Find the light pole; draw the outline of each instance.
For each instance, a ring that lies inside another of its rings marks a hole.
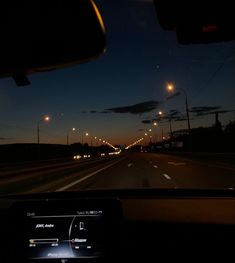
[[[157,135],[157,128],[156,131],[155,138],[155,142],[156,144],[158,140]],[[155,121],[154,120],[153,125],[156,129],[157,127],[157,122]]]
[[[37,154],[37,158],[40,159],[40,126],[41,122],[48,122],[50,121],[50,117],[48,116],[44,116],[44,117],[40,119],[37,123],[37,146],[38,144],[37,149],[38,153]]]
[[[144,136],[145,134],[145,148],[147,145],[146,139],[148,135],[148,134],[145,132]]]
[[[189,114],[188,101],[187,93],[186,93],[185,89],[181,88],[177,88],[178,91],[182,91],[184,93],[185,99],[185,103],[186,111],[187,119],[188,133],[190,134],[191,129],[190,122]],[[174,92],[175,89],[173,85],[172,84],[168,84],[167,89],[170,92]]]
[[[87,138],[89,135],[89,133],[87,131],[86,133],[82,134],[84,133],[81,133],[82,145],[84,141],[83,135],[85,135]]]
[[[96,135],[94,138],[96,143],[96,147],[98,144]]]
[[[69,136],[71,131],[74,131],[72,132],[76,131],[76,128],[71,128],[73,129],[69,129],[67,132],[67,145],[69,145]]]
[[[170,117],[172,117],[170,113],[169,115],[168,113],[167,118],[169,121],[169,126],[171,138],[173,137],[172,122],[172,118]],[[165,115],[163,111],[159,111],[157,115],[159,116],[159,118],[163,116],[163,113]],[[174,86],[170,85],[169,84],[169,89],[167,90],[172,91],[173,88],[172,87]],[[163,128],[162,130],[162,138],[163,136]]]
[[[44,117],[40,119],[37,123],[37,143],[39,146],[40,142],[40,123],[44,121],[45,122],[49,122],[50,121],[50,117],[48,116],[44,116]]]
[[[85,136],[88,137],[89,135],[88,131],[87,133],[86,131]]]
[[[152,135],[149,135],[149,143],[152,143]],[[151,128],[147,131],[151,133],[152,131],[152,129]]]

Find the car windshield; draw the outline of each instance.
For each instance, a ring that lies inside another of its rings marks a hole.
[[[0,194],[29,193],[55,191],[70,191],[86,189],[162,188],[231,189],[235,188],[235,77],[235,41],[206,44],[179,45],[175,32],[163,30],[159,24],[154,4],[152,0],[130,0],[108,1],[96,1],[106,27],[107,47],[105,52],[96,60],[72,67],[29,75],[31,85],[18,88],[11,78],[0,78]]]

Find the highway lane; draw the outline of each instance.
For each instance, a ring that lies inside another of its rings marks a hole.
[[[63,185],[63,190],[91,189],[114,188],[177,188],[198,188],[203,189],[214,188],[221,189],[219,188],[231,189],[235,188],[235,165],[231,164],[230,165],[213,162],[212,160],[208,161],[204,159],[198,160],[192,159],[185,157],[166,154],[140,153],[134,153],[128,155],[118,163],[92,176],[81,182],[67,187]]]
[[[9,166],[9,169],[4,171],[5,172],[0,173],[0,194],[4,194],[36,192],[41,192],[50,191],[59,184],[68,182],[68,180],[83,176],[83,174],[97,169],[102,166],[108,164],[117,158],[114,156],[112,157],[98,158],[94,158],[81,160],[77,160],[66,162],[58,162],[56,165],[53,160],[51,164],[47,162],[40,165],[41,166],[34,167],[34,163],[32,163],[28,166],[24,165],[19,169]]]
[[[22,192],[26,193],[52,191],[67,191],[83,189],[132,188],[198,188],[202,189],[213,188],[217,188],[235,189],[235,163],[215,162],[211,159],[207,161],[205,158],[197,159],[188,157],[168,154],[144,153],[130,153],[128,154],[122,154],[113,158],[106,158],[95,162],[91,160],[83,164],[77,163],[77,165],[71,164],[71,166],[67,165],[57,168],[52,164],[51,170],[46,173],[43,171],[38,174],[27,175],[24,179],[17,178],[18,183],[12,187],[8,184],[9,190],[4,186],[4,180],[0,180],[0,192],[7,193]],[[26,177],[29,176],[29,181]]]

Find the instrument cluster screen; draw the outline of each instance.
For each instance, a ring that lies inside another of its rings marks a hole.
[[[94,258],[102,256],[104,252],[104,242],[105,244],[104,235],[105,230],[103,210],[78,210],[71,214],[57,214],[49,215],[28,213],[28,227],[27,231],[28,235],[28,255],[29,259],[56,259],[67,258],[65,259],[74,258]]]
[[[113,199],[56,199],[52,200],[44,199],[45,200],[20,201],[14,204],[11,209],[11,213],[9,225],[14,236],[14,242],[7,245],[14,248],[15,253],[8,255],[10,262],[17,260],[23,262],[37,262],[43,260],[43,262],[60,262],[101,261],[108,258],[115,253],[118,246],[120,232],[119,228],[122,216],[121,200]]]

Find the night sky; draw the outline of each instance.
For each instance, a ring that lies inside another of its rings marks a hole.
[[[109,1],[101,0],[97,2],[104,20],[107,32],[107,52],[97,60],[74,67],[46,73],[41,73],[28,76],[32,84],[26,87],[17,87],[11,78],[0,79],[0,144],[13,143],[36,142],[36,128],[38,120],[43,116],[47,114],[51,116],[50,123],[41,123],[41,143],[58,143],[65,144],[67,131],[76,126],[77,132],[71,133],[71,143],[81,141],[82,134],[89,131],[89,136],[102,138],[113,144],[129,144],[142,137],[145,129],[154,128],[153,137],[159,139],[163,127],[165,136],[169,131],[169,124],[163,120],[156,129],[150,124],[143,124],[143,120],[153,120],[160,109],[166,115],[172,110],[176,110],[183,119],[185,112],[184,98],[182,94],[171,99],[167,100],[166,86],[168,82],[174,83],[175,87],[185,89],[188,95],[189,107],[200,107],[202,114],[198,114],[197,110],[190,113],[192,127],[213,125],[215,121],[212,112],[216,110],[225,111],[218,116],[223,125],[235,119],[235,41],[221,44],[197,45],[184,46],[177,44],[175,33],[163,31],[158,24],[153,3],[146,0],[129,0]],[[174,130],[187,128],[187,122],[174,120],[172,124]]]

